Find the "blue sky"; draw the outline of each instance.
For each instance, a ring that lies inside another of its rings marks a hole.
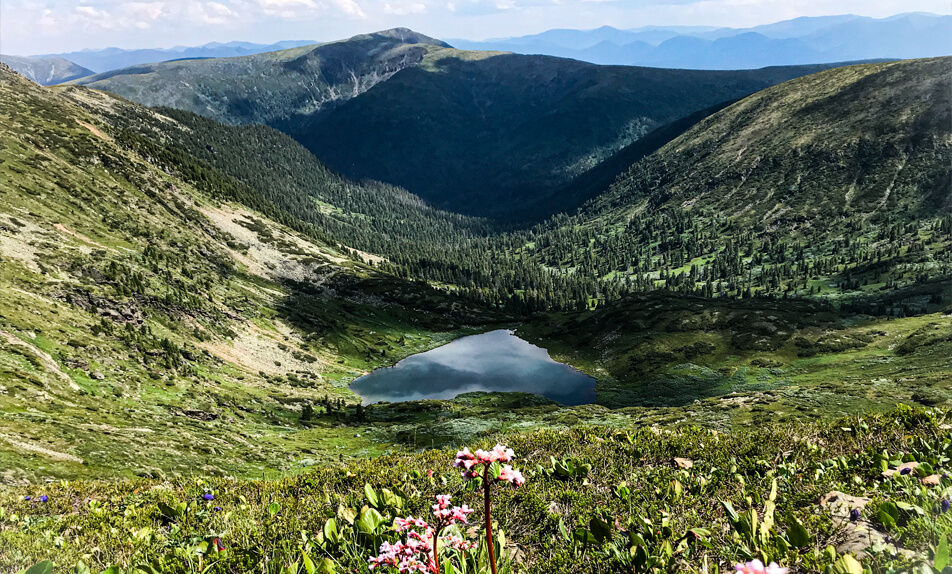
[[[324,41],[345,38],[358,33],[402,26],[436,37],[478,39],[532,34],[553,28],[594,28],[605,24],[625,29],[649,25],[700,25],[744,27],[797,17],[852,13],[881,18],[902,12],[919,11],[952,14],[951,0],[143,0],[130,3],[116,0],[1,0],[0,5],[0,49],[1,53],[26,55],[108,47],[137,48],[197,45],[215,41],[241,40],[268,43],[280,40],[305,39]]]

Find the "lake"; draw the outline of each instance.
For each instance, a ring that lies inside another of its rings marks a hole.
[[[523,392],[541,395],[565,405],[577,405],[591,403],[595,401],[595,380],[567,365],[553,361],[545,349],[533,345],[517,337],[509,330],[498,330],[487,333],[463,337],[441,347],[411,356],[390,367],[377,369],[353,382],[349,388],[362,397],[365,405],[382,401],[397,402],[428,399],[450,399],[464,393],[479,391],[494,392]]]

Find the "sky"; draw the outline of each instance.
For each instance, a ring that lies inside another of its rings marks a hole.
[[[587,29],[607,25],[623,29],[652,25],[689,25],[746,27],[804,16],[855,14],[881,18],[912,10],[952,15],[952,0],[146,0],[131,2],[115,0],[0,0],[0,53],[22,55],[63,52],[116,46],[124,49],[161,48],[237,40],[264,43],[286,40],[330,41],[387,28],[406,27],[434,37],[478,40],[532,34],[555,28]]]

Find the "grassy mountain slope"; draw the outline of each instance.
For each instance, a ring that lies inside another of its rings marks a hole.
[[[176,61],[130,67],[84,78],[79,84],[114,93],[146,105],[163,105],[191,111],[228,123],[262,123],[273,124],[292,121],[295,117],[312,113],[356,96],[405,67],[417,65],[428,51],[447,46],[441,42],[405,29],[396,29],[354,37],[343,41],[239,57]]]
[[[4,55],[0,55],[0,63],[6,64],[15,71],[29,79],[42,85],[52,85],[66,82],[92,75],[94,72],[69,60],[61,58],[32,58]]]
[[[174,125],[175,120],[83,88],[44,89],[3,68],[3,148],[0,169],[3,297],[0,301],[0,403],[0,457],[4,482],[37,481],[41,476],[159,474],[166,472],[244,473],[287,466],[292,459],[380,451],[373,430],[360,438],[337,424],[345,411],[340,399],[354,404],[346,382],[371,368],[440,343],[494,317],[419,285],[384,275],[350,259],[341,248],[272,209],[291,228],[235,202],[255,192],[207,165],[153,146],[145,153],[106,117],[140,113],[140,124]],[[327,399],[310,425],[298,422],[304,403],[321,401]],[[248,202],[266,207],[266,199]]]
[[[504,217],[525,216],[542,207],[556,189],[655,128],[726,100],[738,98],[794,77],[818,71],[824,67],[782,68],[728,72],[707,72],[600,66],[558,58],[507,54],[485,57],[486,53],[443,50],[428,54],[421,66],[406,69],[355,99],[289,132],[331,167],[353,177],[376,179],[401,186],[442,208],[474,214]]]
[[[671,204],[690,205],[693,210],[732,214],[739,222],[764,226],[802,218],[825,221],[838,215],[867,217],[878,212],[930,217],[952,210],[952,177],[947,162],[952,144],[952,109],[947,88],[950,58],[941,58],[894,63],[851,66],[808,76],[756,94],[703,121],[619,179],[610,192],[596,202],[596,209],[626,204],[634,206],[643,198],[663,198]],[[651,185],[641,176],[652,173]],[[625,217],[629,212],[618,211],[614,216]]]

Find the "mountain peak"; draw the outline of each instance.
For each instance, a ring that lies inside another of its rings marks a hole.
[[[414,31],[408,28],[399,27],[380,31],[365,35],[356,36],[352,39],[366,36],[392,38],[408,44],[424,44],[447,48],[453,47],[445,42]]]

